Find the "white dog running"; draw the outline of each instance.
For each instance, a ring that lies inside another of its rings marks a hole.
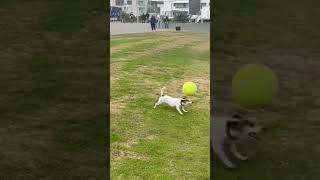
[[[192,101],[186,98],[187,97],[179,98],[174,98],[170,96],[166,95],[164,95],[163,90],[166,88],[164,87],[162,88],[161,89],[161,95],[156,103],[155,102],[154,108],[155,108],[159,105],[164,103],[172,107],[175,107],[178,112],[182,115],[183,115],[183,112],[187,112],[184,107],[185,107],[192,104]]]

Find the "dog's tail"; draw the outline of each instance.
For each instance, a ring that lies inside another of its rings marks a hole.
[[[162,87],[161,90],[161,96],[164,96],[164,94],[163,90],[167,88],[166,87]]]

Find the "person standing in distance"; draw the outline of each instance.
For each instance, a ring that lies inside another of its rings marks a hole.
[[[156,25],[157,21],[155,17],[155,16],[152,15],[150,19],[150,22],[152,31],[156,31]]]
[[[168,16],[166,16],[164,22],[165,20],[165,29],[168,29],[169,27],[169,20]]]

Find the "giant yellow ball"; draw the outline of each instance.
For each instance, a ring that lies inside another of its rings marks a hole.
[[[192,96],[196,93],[197,89],[197,85],[195,83],[191,82],[188,82],[184,83],[182,90],[183,90],[183,94],[187,96]]]
[[[268,67],[264,65],[260,64],[247,64],[239,69],[236,73],[232,81],[232,95],[236,102],[242,106],[248,108],[260,108],[271,104],[274,96],[277,94],[278,88],[278,80],[276,76],[272,70]]]

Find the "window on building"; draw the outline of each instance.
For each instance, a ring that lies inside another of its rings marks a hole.
[[[188,3],[174,3],[174,7],[179,8],[187,8],[188,7]]]
[[[132,5],[132,0],[127,0],[127,5]]]
[[[115,4],[119,6],[124,5],[124,0],[116,0],[115,3]]]
[[[139,14],[141,15],[145,13],[146,13],[145,10],[145,8],[139,8]]]
[[[139,6],[143,6],[144,5],[144,1],[139,0],[138,2],[137,2]]]
[[[201,8],[206,6],[206,3],[201,3],[201,7],[200,5]]]

